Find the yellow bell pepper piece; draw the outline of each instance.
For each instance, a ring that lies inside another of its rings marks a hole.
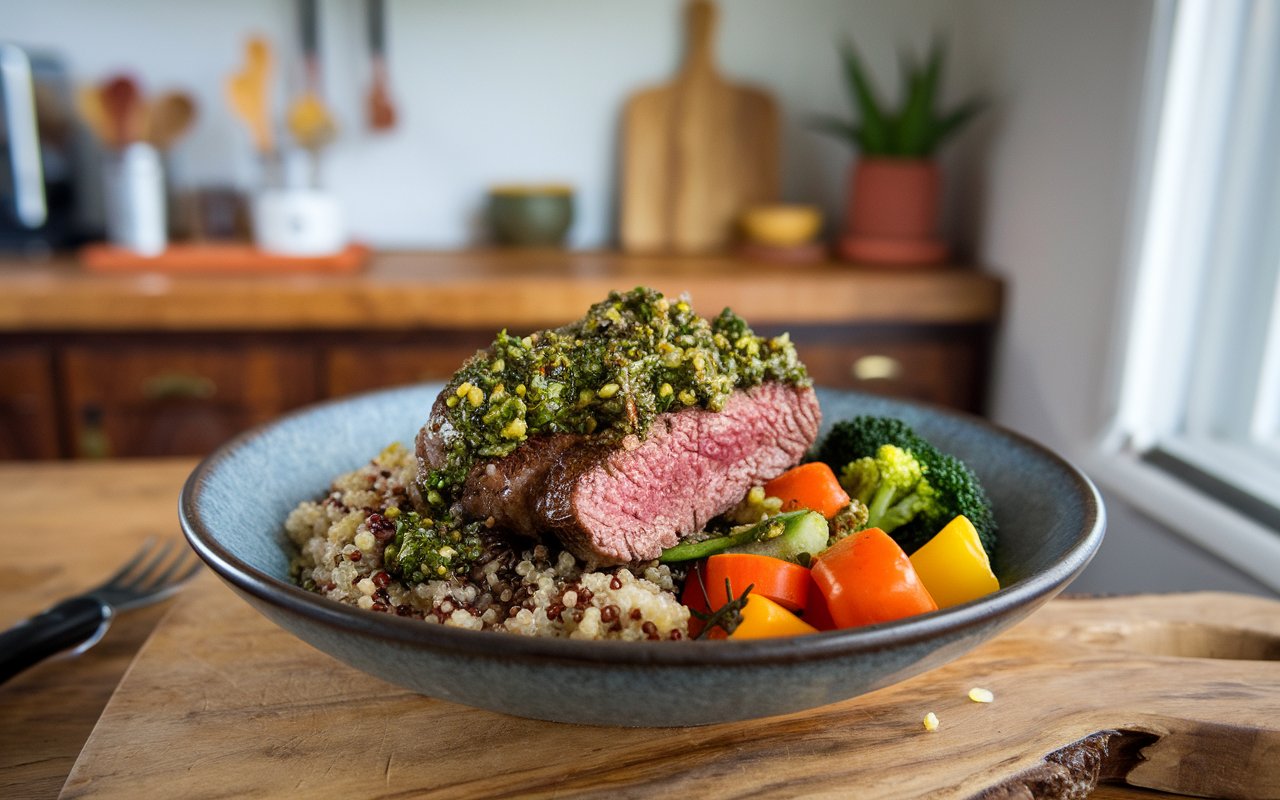
[[[741,622],[728,638],[738,640],[793,636],[817,633],[817,629],[807,623],[774,601],[766,597],[752,593],[748,595],[747,600],[741,612]]]
[[[999,590],[999,583],[991,569],[989,559],[971,522],[962,515],[956,517],[928,542],[909,557],[920,579],[941,609],[957,605]]]

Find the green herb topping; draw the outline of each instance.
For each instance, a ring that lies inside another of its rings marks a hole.
[[[422,483],[423,495],[434,508],[446,507],[454,498],[475,460],[505,456],[531,436],[543,433],[598,434],[615,441],[631,434],[645,436],[658,413],[696,406],[719,412],[734,391],[772,380],[807,386],[811,383],[787,334],[768,339],[755,335],[743,319],[727,308],[713,321],[695,315],[686,298],[670,301],[654,289],[641,287],[625,293],[612,292],[607,299],[591,307],[583,319],[562,328],[519,337],[502,330],[491,347],[466,362],[446,387],[447,461],[443,468],[431,471]]]
[[[417,512],[406,512],[395,518],[395,541],[388,545],[384,553],[384,563],[387,570],[407,581],[415,583],[464,575],[483,553],[483,546],[478,533],[484,524],[475,522],[461,527],[446,517],[440,520],[425,518]]]

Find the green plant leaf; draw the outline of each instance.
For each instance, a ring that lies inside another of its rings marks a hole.
[[[928,149],[932,151],[941,145],[944,140],[953,135],[986,107],[985,101],[981,99],[975,99],[961,105],[943,117],[933,127]]]
[[[907,144],[913,129],[918,123],[914,119],[915,113],[914,109],[921,87],[920,83],[921,71],[918,67],[912,54],[908,48],[902,48],[899,52],[899,65],[902,96],[905,100],[892,125],[892,155],[903,156],[909,155]]]
[[[814,129],[847,141],[851,145],[855,147],[862,147],[862,130],[852,123],[840,118],[828,115],[817,115],[810,119],[810,124]]]
[[[935,39],[930,51],[927,63],[923,69],[915,70],[910,77],[910,92],[903,112],[900,139],[901,156],[922,157],[930,154],[935,124],[934,110],[940,78],[944,53],[941,40]]]
[[[851,42],[846,41],[840,48],[847,88],[850,94],[853,104],[860,114],[862,147],[864,155],[881,155],[889,152],[890,140],[889,129],[874,90],[866,75],[859,57]]]

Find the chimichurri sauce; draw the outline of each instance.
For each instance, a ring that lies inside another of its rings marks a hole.
[[[696,315],[685,297],[671,301],[653,289],[640,287],[626,293],[612,292],[607,299],[592,306],[583,319],[564,327],[519,337],[502,330],[490,348],[467,361],[446,386],[446,419],[452,427],[445,467],[431,471],[422,482],[423,495],[432,507],[445,508],[455,499],[474,461],[505,456],[533,435],[558,433],[596,434],[611,442],[632,434],[645,437],[657,414],[695,406],[719,412],[735,390],[771,380],[806,386],[811,382],[786,333],[768,340],[754,334],[744,320],[727,308],[712,321]]]

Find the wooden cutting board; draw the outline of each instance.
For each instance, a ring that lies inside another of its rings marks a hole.
[[[1057,796],[1045,788],[1104,779],[1205,797],[1280,798],[1280,602],[1224,593],[1055,600],[1022,624],[953,663],[866,696],[817,710],[764,720],[690,729],[606,729],[523,720],[417,696],[348,668],[277,629],[208,574],[185,592],[141,652],[106,709],[67,781],[62,797],[420,796],[446,797],[579,795],[724,797],[813,795],[952,798],[1004,796],[1029,784],[1036,797]],[[979,705],[966,697],[971,687],[990,689],[995,702]],[[932,710],[940,728],[928,733],[921,721]]]
[[[776,201],[779,194],[779,116],[776,102],[765,90],[728,83],[714,63],[713,43],[716,9],[709,0],[691,0],[687,7],[686,51],[683,64],[672,82],[640,91],[629,98],[624,108],[622,140],[622,190],[620,232],[623,248],[630,252],[693,254],[724,249],[732,240],[737,217],[748,205]]]

